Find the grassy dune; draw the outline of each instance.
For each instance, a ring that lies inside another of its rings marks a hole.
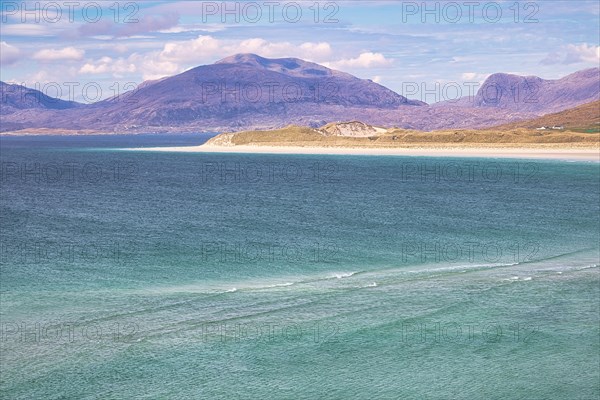
[[[562,126],[567,130],[574,132],[591,133],[600,133],[600,101],[589,103],[571,109],[556,113],[550,114],[531,120],[509,124],[505,124],[495,128],[504,130],[520,128],[533,129],[544,126],[548,127],[555,126]]]
[[[561,148],[598,148],[600,144],[600,102],[593,102],[576,108],[530,120],[481,130],[444,130],[428,132],[400,129],[377,129],[358,122],[343,123],[342,126],[354,125],[354,132],[359,131],[358,137],[339,134],[331,134],[333,123],[318,129],[294,126],[268,131],[249,131],[222,134],[210,140],[207,144],[221,146],[240,146],[244,145],[263,146],[337,147],[364,148],[444,147],[522,147]],[[536,130],[539,126],[564,126],[565,130]],[[361,128],[366,133],[360,137]]]
[[[282,129],[270,131],[251,131],[223,134],[211,139],[207,144],[211,145],[232,146],[248,145],[261,146],[339,147],[357,147],[380,148],[409,147],[537,147],[598,147],[600,143],[600,135],[567,131],[539,131],[521,128],[508,130],[457,130],[428,132],[394,129],[381,134],[365,137],[325,136],[313,129],[295,126],[290,126]]]

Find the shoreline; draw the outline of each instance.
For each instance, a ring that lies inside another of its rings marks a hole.
[[[505,158],[538,159],[576,161],[587,161],[600,162],[600,148],[573,148],[563,149],[559,148],[527,147],[522,146],[516,147],[432,147],[374,148],[338,147],[288,146],[275,146],[249,145],[227,146],[203,145],[199,146],[160,147],[146,148],[128,148],[120,150],[127,151],[170,152],[193,153],[225,153],[248,154],[294,154],[317,155],[347,155],[439,157],[478,158]]]

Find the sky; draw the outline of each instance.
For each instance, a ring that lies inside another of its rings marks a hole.
[[[114,1],[0,1],[0,80],[42,90],[47,95],[89,103],[131,90],[143,82],[177,74],[197,66],[209,64],[236,53],[254,53],[268,58],[297,57],[374,81],[410,98],[432,103],[468,95],[491,74],[499,72],[539,76],[546,79],[556,79],[582,69],[600,66],[600,2],[594,1],[390,1],[377,0],[331,1]]]

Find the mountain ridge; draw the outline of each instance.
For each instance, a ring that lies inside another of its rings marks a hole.
[[[539,112],[547,113],[560,111],[598,99],[600,92],[600,68],[591,68],[578,71],[561,78],[552,80],[533,76],[521,76],[512,74],[498,73],[490,75],[479,90],[473,101],[475,107],[496,107],[516,111]]]
[[[597,100],[600,95],[600,69],[593,68],[576,72],[557,80],[547,80],[534,76],[524,77],[503,73],[491,74],[473,98],[430,105],[417,100],[411,100],[377,83],[298,58],[282,58],[272,59],[246,53],[229,56],[212,64],[199,66],[173,76],[142,83],[136,89],[115,97],[91,104],[68,102],[56,99],[58,107],[48,103],[49,97],[39,93],[40,104],[19,103],[14,97],[4,96],[0,119],[2,131],[30,128],[70,129],[75,130],[91,129],[108,132],[238,131],[242,129],[274,129],[293,124],[315,127],[347,120],[359,120],[373,125],[423,130],[488,127],[531,118]],[[538,95],[533,102],[525,102],[523,96],[515,98],[515,90],[520,93],[533,87]],[[496,97],[490,97],[490,87],[496,90]]]

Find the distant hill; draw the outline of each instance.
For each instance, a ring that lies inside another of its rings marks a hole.
[[[582,132],[600,132],[600,101],[595,101],[570,109],[529,120],[502,125],[491,129],[512,129],[521,128],[534,129],[544,127],[556,127],[560,126],[567,130]]]
[[[426,103],[408,99],[370,80],[363,79],[313,63],[294,58],[268,59],[252,54],[238,54],[221,60],[211,65],[200,66],[175,76],[143,83],[136,90],[69,112],[32,113],[27,108],[17,116],[2,119],[3,125],[19,121],[32,128],[96,129],[102,131],[139,131],[144,132],[161,131],[236,130],[255,127],[265,128],[283,126],[292,122],[316,127],[340,119],[347,119],[357,114],[367,120],[382,121],[392,123],[398,110],[427,107]]]
[[[598,99],[600,86],[599,69],[584,70],[555,81],[504,74],[493,74],[473,98],[430,106],[420,101],[411,100],[377,83],[296,58],[269,59],[252,54],[238,54],[209,65],[200,66],[174,76],[142,83],[137,89],[94,104],[82,104],[54,99],[32,89],[2,83],[3,97],[0,112],[0,131],[31,130],[60,130],[128,133],[222,131],[278,129],[292,124],[316,128],[331,123],[356,120],[375,126],[420,130],[483,128],[537,117]],[[490,93],[500,93],[491,100]]]
[[[56,98],[51,97],[40,91],[20,85],[4,83],[0,81],[0,132],[15,131],[38,126],[51,125],[51,121],[43,122],[39,118],[45,115],[51,115],[53,112],[71,110],[84,106],[83,104],[71,101],[66,101]]]
[[[40,91],[23,86],[14,84],[10,84],[0,81],[0,99],[3,115],[9,114],[19,110],[30,109],[46,109],[61,110],[70,109],[82,106],[82,104],[71,101],[66,101],[48,96]]]
[[[560,111],[593,101],[600,100],[600,68],[591,68],[593,69],[582,70],[557,80],[547,80],[534,76],[520,76],[500,73],[491,75],[479,89],[471,105],[477,107],[498,108],[516,111],[531,112],[543,114]]]
[[[268,59],[251,54],[241,54],[226,58],[212,65],[201,66],[172,77],[145,84],[132,93],[127,94],[126,101],[108,102],[97,112],[102,114],[103,123],[154,126],[168,126],[197,125],[208,121],[217,126],[227,125],[240,126],[258,124],[275,116],[281,121],[315,115],[315,123],[319,125],[323,116],[336,114],[339,107],[355,107],[390,110],[408,106],[426,106],[422,102],[410,100],[378,84],[315,64],[294,58]]]

